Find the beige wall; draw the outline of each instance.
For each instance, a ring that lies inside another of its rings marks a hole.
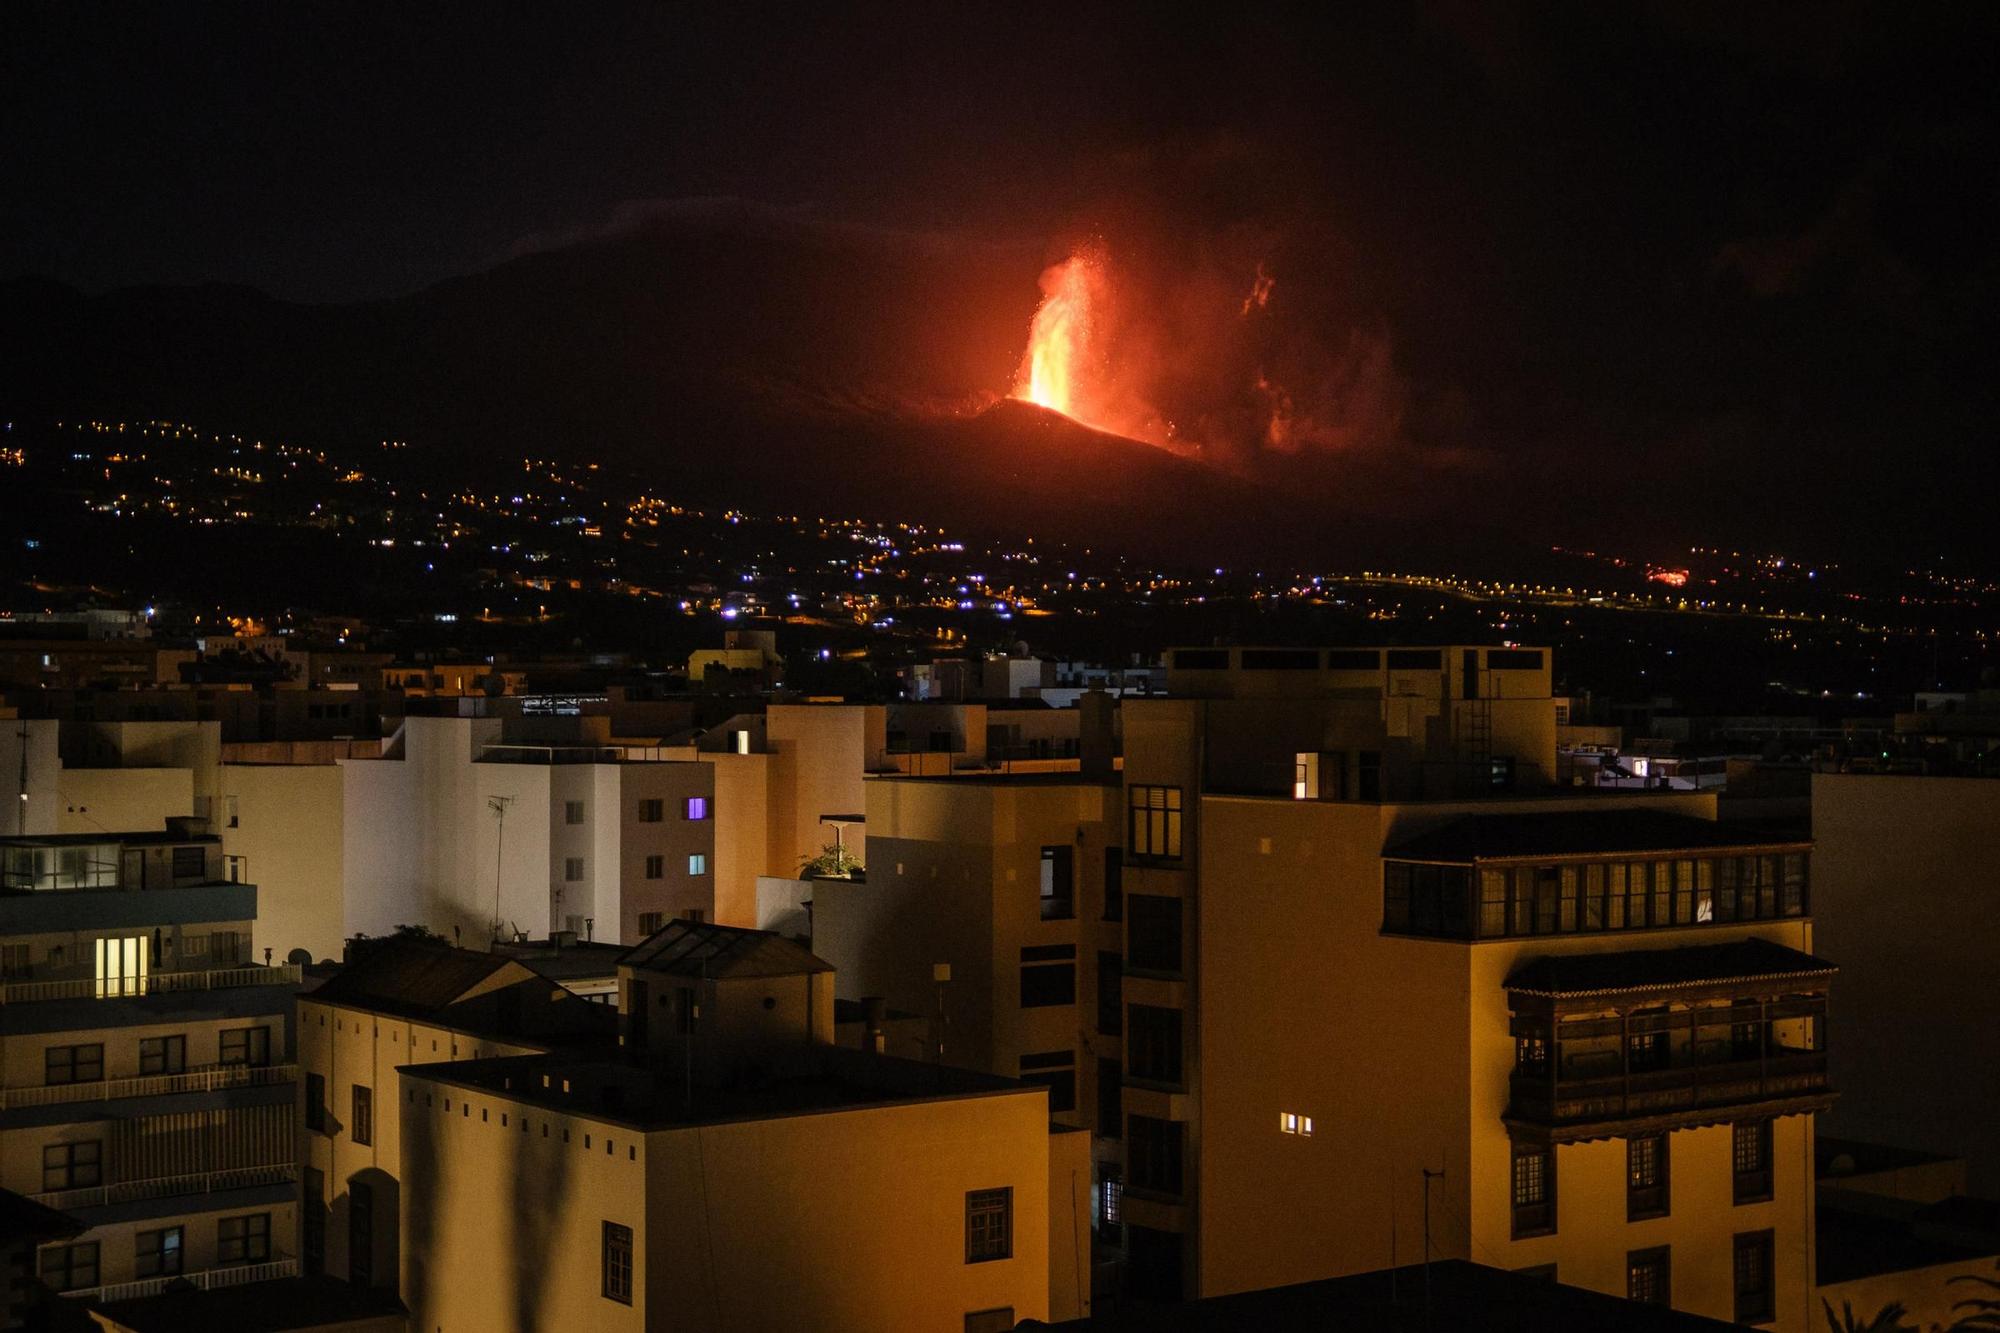
[[[338,959],[351,928],[344,892],[342,769],[334,765],[228,765],[222,767],[222,800],[215,822],[226,854],[242,857],[242,877],[258,885],[258,917],[254,931],[257,948],[271,947],[275,961],[283,962],[294,949],[306,949],[314,959]],[[236,823],[231,827],[227,811],[233,797]]]
[[[1812,788],[1815,855],[1812,885],[1821,948],[1843,968],[1830,1000],[1830,1073],[1843,1098],[1826,1119],[1827,1132],[1966,1157],[1969,1189],[1980,1196],[2000,1195],[2000,1158],[1993,1131],[1993,1108],[2000,1103],[2000,1062],[1971,1055],[1969,1034],[2000,1032],[2000,992],[1991,983],[1994,904],[2000,891],[2000,783],[1990,779],[1814,774]]]
[[[187,768],[129,768],[65,769],[59,775],[58,833],[85,833],[163,830],[169,817],[191,816],[194,811],[194,774]]]

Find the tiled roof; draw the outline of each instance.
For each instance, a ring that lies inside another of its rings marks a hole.
[[[314,1001],[390,1004],[404,1010],[438,1010],[457,1002],[480,983],[517,961],[504,956],[435,944],[393,939],[367,942],[347,966],[311,994]]]

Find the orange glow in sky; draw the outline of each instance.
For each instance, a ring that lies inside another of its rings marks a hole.
[[[1077,416],[1079,391],[1088,369],[1097,305],[1101,301],[1103,278],[1100,262],[1088,252],[1080,252],[1044,271],[1041,280],[1043,298],[1031,324],[1029,341],[1014,389],[1014,396],[1067,415]]]

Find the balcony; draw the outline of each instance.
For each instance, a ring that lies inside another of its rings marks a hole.
[[[186,1196],[200,1196],[224,1191],[248,1189],[293,1183],[297,1178],[297,1164],[285,1162],[231,1168],[176,1176],[141,1179],[28,1195],[33,1201],[62,1211]],[[219,1209],[230,1206],[226,1201],[211,1205]]]
[[[1517,1071],[1510,1079],[1509,1125],[1545,1132],[1551,1141],[1561,1142],[1682,1127],[1731,1119],[1733,1113],[1754,1113],[1760,1117],[1824,1109],[1834,1101],[1824,1052],[1777,1049],[1765,1058],[1625,1072],[1593,1077],[1558,1077]]]
[[[302,970],[295,964],[270,966],[248,966],[219,969],[149,972],[142,975],[100,979],[91,975],[64,979],[7,982],[0,985],[0,1005],[66,1000],[135,998],[140,996],[263,986],[298,985]]]
[[[299,1276],[299,1262],[294,1258],[283,1257],[263,1263],[219,1268],[119,1284],[67,1291],[63,1295],[96,1303],[104,1303],[155,1296],[172,1286],[189,1285],[206,1290]]]
[[[201,1092],[292,1083],[298,1080],[298,1065],[291,1064],[263,1066],[219,1065],[176,1073],[87,1082],[0,1089],[0,1111],[22,1108]]]

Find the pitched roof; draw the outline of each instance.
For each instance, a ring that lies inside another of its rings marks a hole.
[[[1516,968],[1503,983],[1507,991],[1561,998],[1706,985],[1726,981],[1833,976],[1838,969],[1828,961],[1759,937],[1718,944],[1664,949],[1541,956]]]
[[[353,960],[311,994],[312,1000],[390,1006],[401,1010],[434,1011],[458,1002],[471,990],[503,968],[520,965],[514,959],[494,954],[417,941],[392,938],[367,942],[354,952]]]
[[[1704,849],[1810,845],[1810,839],[1794,833],[1777,833],[1752,825],[1703,819],[1651,809],[1494,814],[1468,816],[1390,846],[1383,854],[1392,859],[1455,862],[1495,859],[1671,852]]]
[[[776,933],[675,919],[619,959],[620,965],[685,976],[700,976],[708,979],[796,975],[834,971],[832,966],[793,941]]]
[[[20,1240],[47,1241],[78,1235],[87,1229],[83,1223],[65,1214],[12,1191],[0,1190],[0,1242],[12,1243]]]

